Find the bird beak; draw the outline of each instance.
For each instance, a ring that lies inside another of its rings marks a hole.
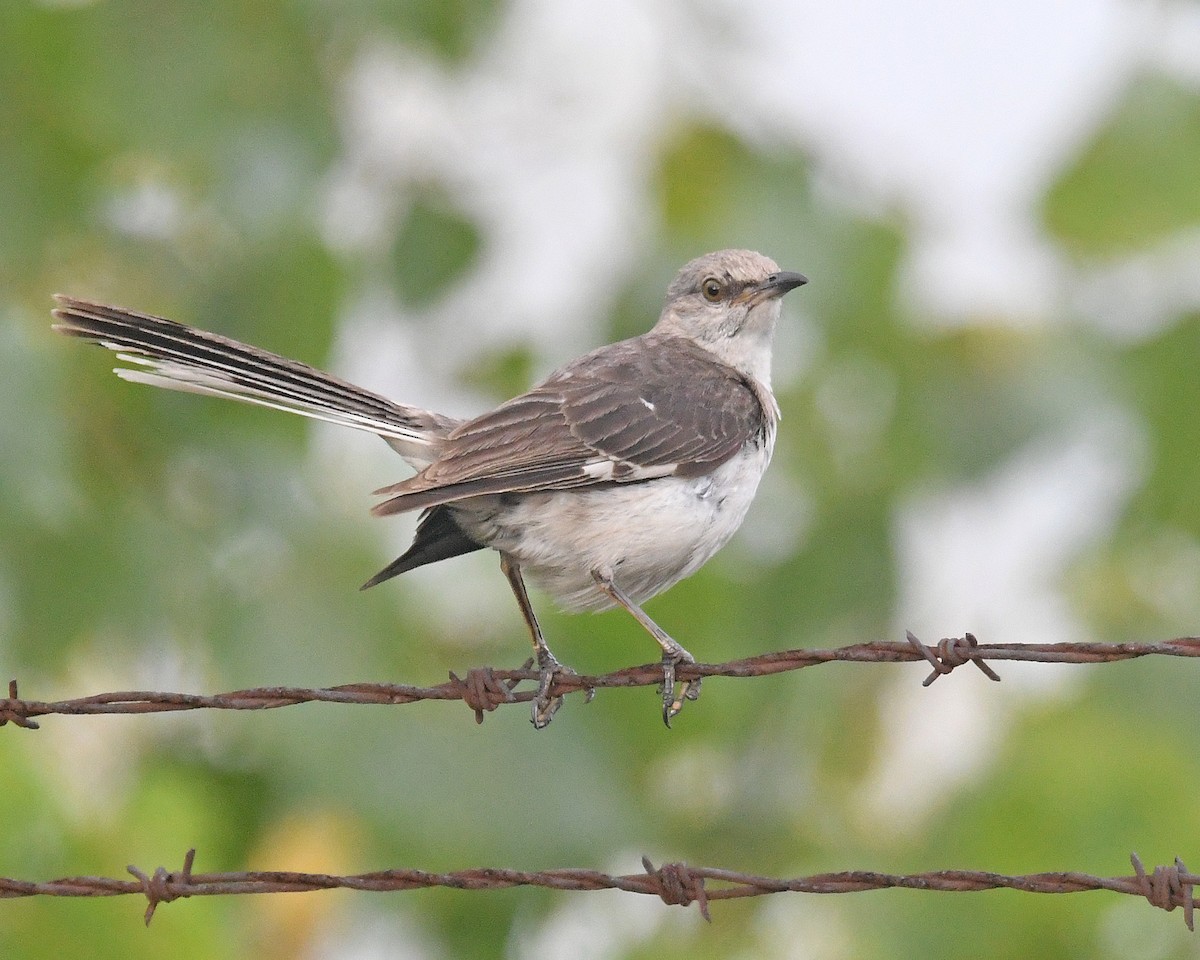
[[[808,279],[800,273],[783,271],[769,275],[763,282],[747,285],[736,299],[741,302],[747,303],[752,307],[769,300],[781,297],[789,291],[807,283]]]

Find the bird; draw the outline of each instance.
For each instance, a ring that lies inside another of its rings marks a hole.
[[[374,433],[387,442],[416,473],[374,492],[383,499],[371,509],[378,516],[420,511],[413,541],[405,552],[362,585],[362,590],[422,566],[487,548],[495,551],[528,629],[539,676],[530,719],[538,730],[548,725],[563,700],[550,694],[556,675],[575,673],[550,651],[526,591],[526,576],[568,611],[623,608],[656,640],[662,653],[662,718],[668,727],[687,701],[699,696],[699,679],[676,681],[676,666],[696,659],[645,612],[641,604],[699,570],[739,529],[772,455],[780,412],[770,386],[772,345],[784,295],[808,280],[754,251],[729,249],[706,254],[684,264],[670,284],[657,323],[640,335],[595,349],[560,367],[525,393],[473,418],[460,419],[391,400],[301,362],[162,317],[60,294],[55,295],[55,331],[109,348],[126,364],[113,371],[126,381],[246,402]]]

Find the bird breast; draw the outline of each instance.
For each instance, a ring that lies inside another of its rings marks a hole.
[[[642,602],[695,572],[731,538],[743,521],[771,455],[772,430],[710,473],[696,477],[663,477],[636,483],[570,490],[512,494],[473,498],[453,505],[457,521],[474,540],[513,556],[531,581],[568,610],[603,610],[614,605],[596,586],[591,570],[610,568],[619,587],[636,602]]]

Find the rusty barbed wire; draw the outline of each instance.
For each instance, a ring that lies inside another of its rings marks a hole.
[[[118,691],[51,702],[21,699],[15,679],[9,682],[8,698],[0,700],[0,723],[37,730],[36,716],[56,715],[134,714],[207,709],[234,710],[266,710],[313,702],[349,704],[398,705],[430,700],[461,700],[475,712],[477,722],[502,704],[530,702],[535,690],[516,691],[517,683],[539,679],[529,660],[521,669],[473,668],[462,679],[451,671],[449,681],[432,687],[368,682],[320,688],[269,686],[209,695],[146,691]],[[714,664],[679,664],[675,673],[680,680],[714,676],[731,677],[763,676],[834,662],[900,663],[926,660],[933,668],[922,684],[926,685],[966,663],[972,663],[994,682],[1000,679],[986,661],[1007,660],[1083,664],[1107,663],[1151,656],[1200,657],[1200,638],[1188,636],[1160,642],[1021,644],[982,644],[970,633],[928,647],[908,631],[906,642],[875,641],[828,649],[797,649],[775,652]],[[596,689],[659,685],[662,679],[661,663],[650,663],[595,676],[559,674],[552,683],[551,697]]]
[[[395,892],[434,887],[474,890],[533,886],[565,891],[617,890],[660,897],[666,904],[685,906],[695,903],[706,920],[711,920],[710,902],[778,893],[840,894],[897,888],[945,892],[973,892],[1008,888],[1028,893],[1061,894],[1103,890],[1145,898],[1152,905],[1168,912],[1182,906],[1185,925],[1194,932],[1195,887],[1200,881],[1177,856],[1173,864],[1147,872],[1137,854],[1131,854],[1134,876],[1100,877],[1077,872],[1047,872],[1012,876],[973,870],[944,870],[905,875],[865,871],[842,871],[791,878],[773,878],[718,868],[669,863],[657,868],[646,858],[642,858],[643,874],[612,875],[579,867],[536,871],[484,867],[441,873],[412,869],[394,869],[351,875],[275,871],[199,874],[193,872],[195,849],[188,851],[182,870],[173,872],[161,866],[149,874],[133,865],[127,868],[134,880],[89,876],[32,882],[0,877],[0,899],[40,896],[63,897],[105,897],[140,894],[146,898],[145,922],[149,924],[159,904],[187,897],[302,892],[335,889],[381,892]]]

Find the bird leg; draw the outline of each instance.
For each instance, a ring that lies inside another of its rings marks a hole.
[[[695,658],[651,619],[642,609],[616,585],[611,568],[592,569],[592,576],[600,590],[631,614],[658,643],[662,649],[663,679],[662,693],[664,722],[669,728],[671,719],[681,711],[685,700],[697,700],[700,693],[700,679],[682,681],[676,694],[675,670],[678,663],[696,663]]]
[[[529,629],[539,674],[539,684],[532,706],[532,722],[536,729],[545,729],[563,702],[563,696],[550,697],[549,693],[556,674],[575,674],[574,670],[561,664],[550,650],[545,640],[529,599],[519,565],[510,554],[500,553],[500,566],[507,579]],[[589,688],[586,697],[588,703],[594,698],[595,688]]]

